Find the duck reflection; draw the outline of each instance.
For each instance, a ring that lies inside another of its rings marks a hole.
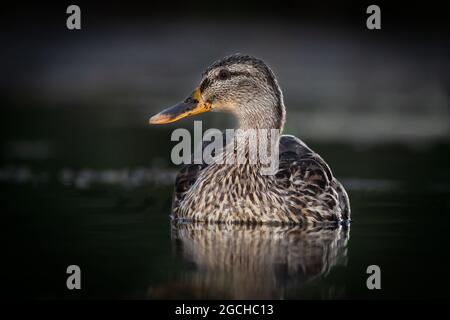
[[[304,284],[318,277],[327,275],[332,268],[338,265],[345,265],[347,261],[347,244],[349,237],[349,226],[317,227],[304,228],[297,226],[257,226],[210,224],[173,224],[171,229],[174,253],[185,261],[193,264],[194,268],[186,270],[176,284],[150,291],[152,297],[220,298],[233,299],[283,299],[287,290],[301,288]]]

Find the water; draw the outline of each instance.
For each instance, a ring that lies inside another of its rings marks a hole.
[[[57,137],[42,131],[35,139],[35,132],[23,132],[20,137],[4,135],[0,182],[2,224],[6,247],[3,261],[4,293],[11,297],[44,298],[123,298],[128,299],[195,298],[272,298],[276,299],[393,298],[426,298],[448,296],[449,225],[450,197],[449,146],[442,142],[416,148],[400,145],[371,145],[363,148],[349,144],[309,143],[326,159],[348,190],[351,203],[353,221],[350,226],[324,230],[281,227],[230,227],[187,225],[173,226],[169,220],[172,186],[176,168],[168,163],[170,155],[169,130],[153,130],[149,128],[101,128],[62,134]],[[72,264],[80,265],[82,272],[82,291],[66,290],[66,267]],[[366,267],[373,264],[380,266],[382,273],[382,291],[369,291],[366,286]]]

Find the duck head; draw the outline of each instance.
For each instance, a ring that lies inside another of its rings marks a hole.
[[[224,58],[215,62],[204,71],[199,86],[184,101],[164,110],[150,118],[150,124],[164,124],[174,122],[183,118],[210,111],[218,111],[231,112],[237,117],[241,129],[278,129],[282,130],[285,118],[285,109],[281,90],[271,70],[262,60],[246,55],[236,54]]]

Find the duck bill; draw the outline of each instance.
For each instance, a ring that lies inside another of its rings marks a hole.
[[[149,123],[152,124],[165,124],[174,122],[186,117],[206,112],[211,110],[212,106],[211,104],[203,101],[199,88],[196,88],[193,92],[186,100],[164,110],[150,118]]]

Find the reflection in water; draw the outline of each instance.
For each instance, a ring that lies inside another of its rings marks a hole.
[[[299,289],[307,282],[318,277],[327,275],[332,268],[338,265],[346,264],[347,256],[347,244],[349,237],[349,227],[343,226],[302,228],[298,226],[280,227],[264,226],[217,225],[185,224],[172,225],[172,239],[176,255],[186,261],[194,264],[194,268],[184,270],[177,282],[158,288],[151,288],[150,297],[168,297],[254,299],[263,299],[267,298],[282,299],[287,289]]]

